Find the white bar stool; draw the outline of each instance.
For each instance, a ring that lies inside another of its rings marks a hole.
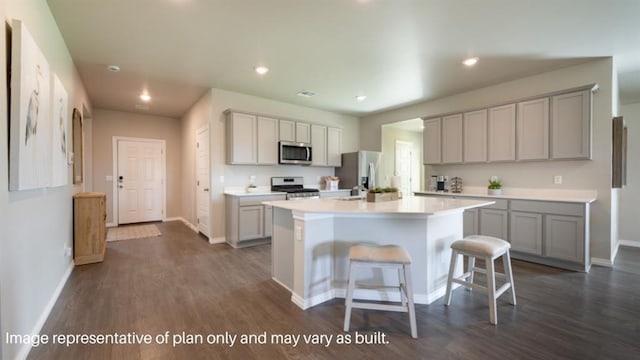
[[[417,338],[417,329],[411,278],[410,269],[411,259],[409,255],[402,247],[394,245],[379,246],[371,245],[355,245],[350,248],[349,258],[350,260],[348,285],[345,301],[345,308],[344,331],[349,331],[351,312],[352,308],[402,312],[408,312],[410,321],[411,335],[413,338]],[[367,302],[353,301],[353,293],[356,288],[356,272],[358,268],[393,268],[398,270],[399,280],[399,286],[377,286],[373,288],[397,288],[400,292],[401,304],[383,304]]]
[[[508,290],[511,294],[511,304],[516,306],[516,299],[511,266],[509,249],[511,244],[506,241],[492,236],[471,235],[466,237],[462,240],[455,241],[451,245],[452,252],[447,284],[445,301],[447,306],[450,305],[452,289],[452,283],[456,283],[464,286],[470,289],[479,289],[487,292],[490,311],[490,324],[497,324],[496,301],[502,294]],[[456,266],[458,255],[468,256],[468,267],[467,272],[456,278],[453,277]],[[474,283],[474,272],[485,273],[487,278],[487,287],[481,286]],[[494,267],[494,260],[501,256],[502,258],[505,273],[496,273]],[[475,257],[484,258],[485,262],[485,269],[475,267]],[[504,278],[505,282],[500,288],[496,290],[496,277]]]

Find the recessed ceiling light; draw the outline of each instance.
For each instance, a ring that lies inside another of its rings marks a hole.
[[[470,57],[472,58],[465,59],[462,63],[466,66],[472,66],[476,64],[478,62],[479,58],[477,57]]]
[[[259,66],[255,68],[256,73],[260,75],[262,75],[266,74],[269,70],[267,67],[263,66]]]
[[[356,95],[356,99],[359,103],[360,102],[364,101],[367,97],[368,96],[362,95],[358,95],[357,97]]]
[[[145,92],[140,95],[140,99],[145,102],[149,102],[151,100],[151,96],[146,92]]]
[[[116,65],[107,65],[107,69],[112,72],[118,72],[120,71],[120,67]]]
[[[315,96],[316,94],[315,92],[308,90],[303,90],[299,92],[298,91],[297,95],[300,96],[309,98]]]

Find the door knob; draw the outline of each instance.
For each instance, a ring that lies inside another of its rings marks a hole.
[[[203,189],[205,192],[209,192],[209,188],[205,188]]]

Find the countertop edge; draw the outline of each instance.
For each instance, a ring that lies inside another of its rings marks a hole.
[[[476,194],[464,193],[440,192],[426,191],[415,191],[414,194],[418,194],[438,196],[450,196],[461,197],[482,198],[493,199],[516,200],[541,201],[556,202],[578,203],[587,204],[594,203],[597,199],[597,197],[568,197],[564,198],[555,196],[554,197],[550,196],[528,195],[506,194],[500,195]]]

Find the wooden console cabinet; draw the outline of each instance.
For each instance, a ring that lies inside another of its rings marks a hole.
[[[81,265],[103,261],[106,249],[106,194],[95,192],[82,192],[74,195],[74,261],[76,265]]]

